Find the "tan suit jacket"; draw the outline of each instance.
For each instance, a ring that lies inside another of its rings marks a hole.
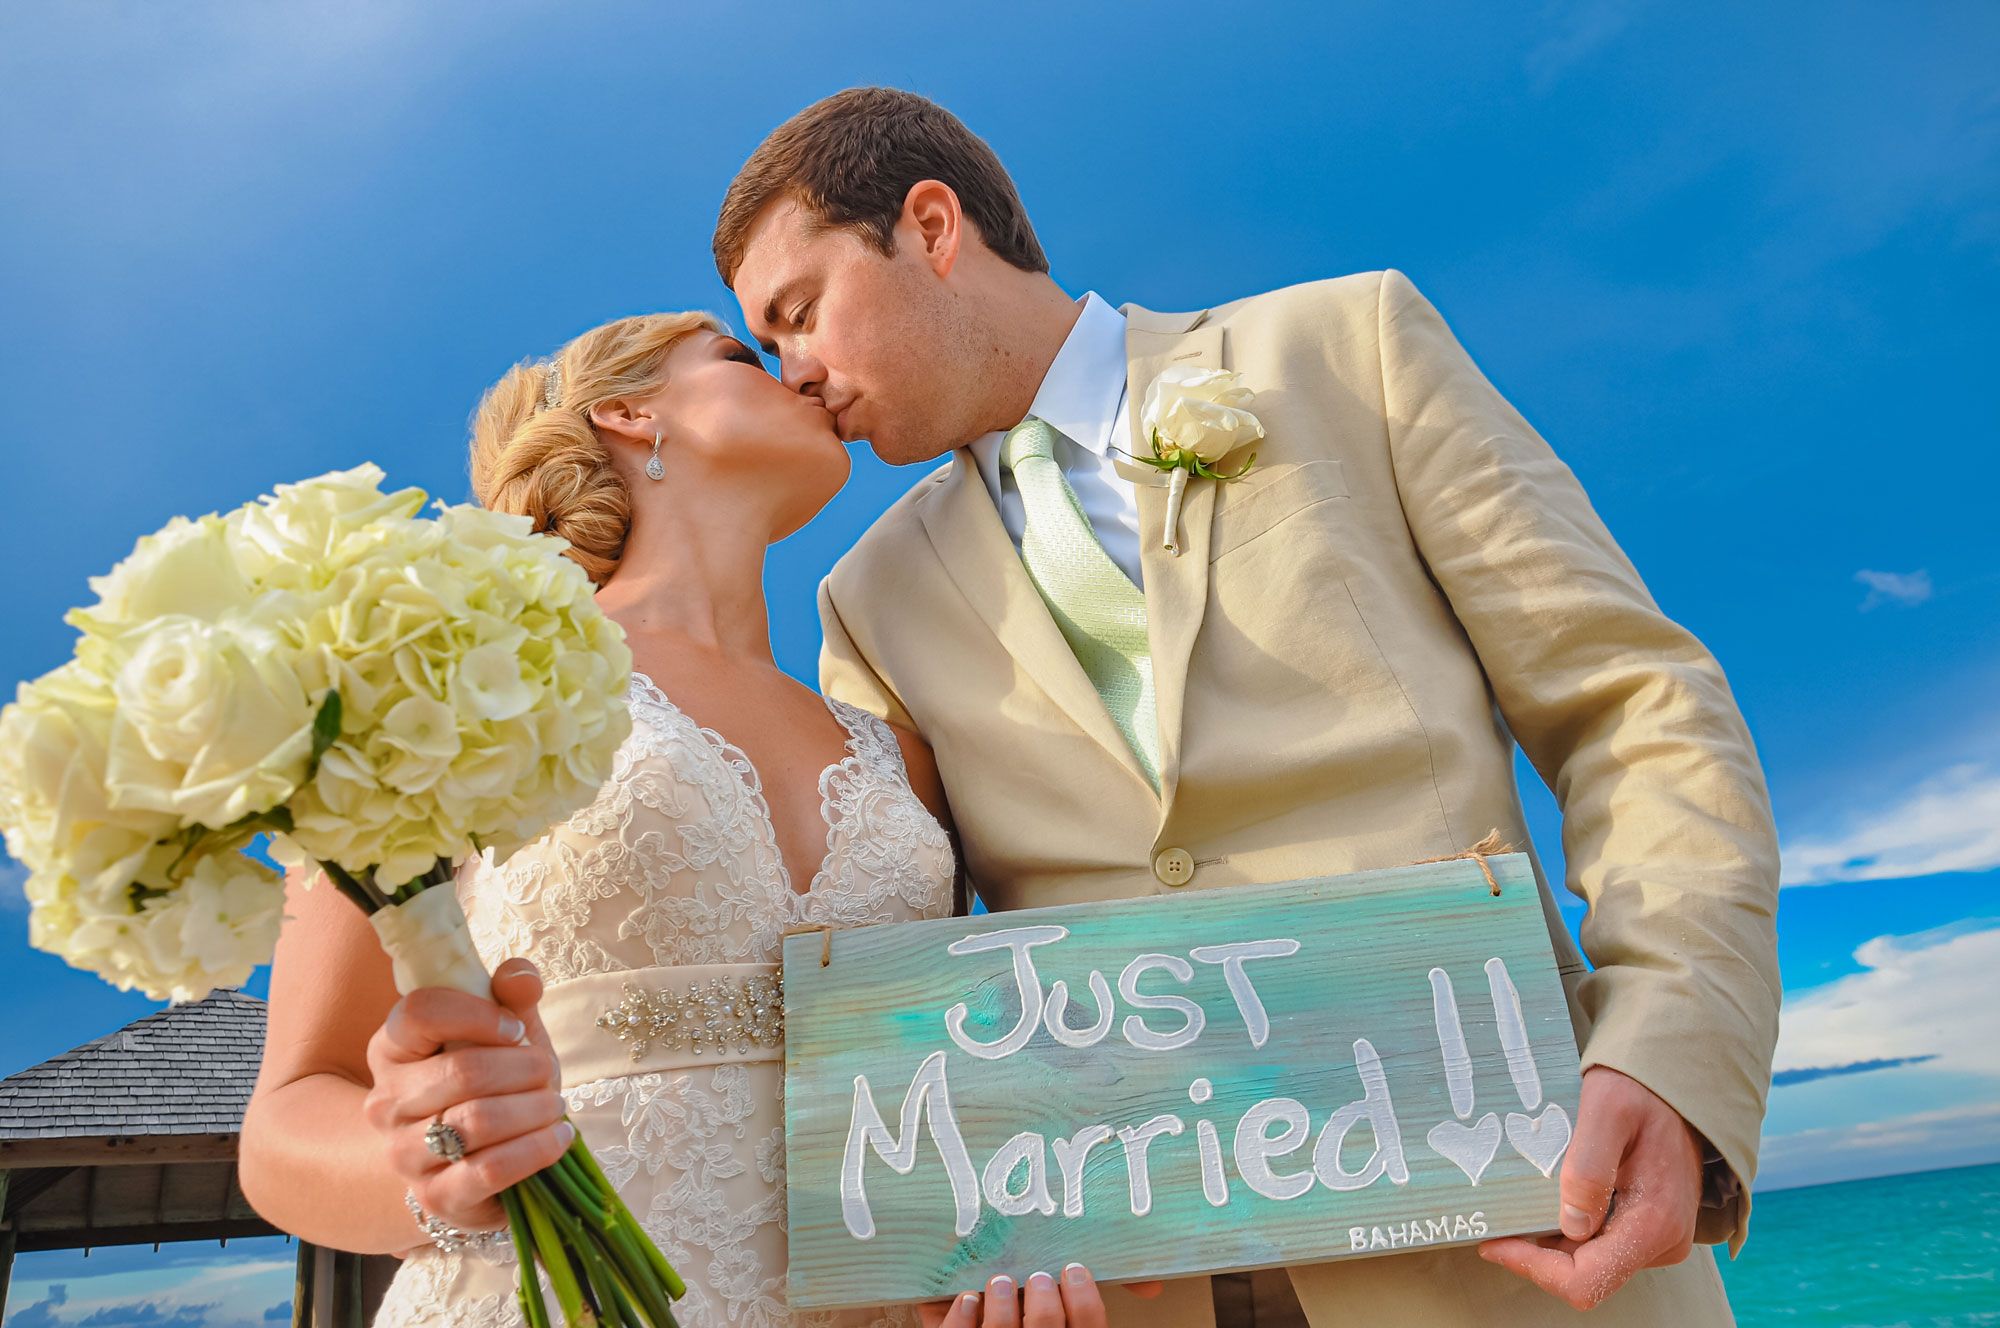
[[[1127,307],[1131,400],[1170,362],[1237,369],[1268,432],[1255,469],[1238,483],[1189,485],[1180,557],[1161,548],[1164,489],[1138,489],[1163,788],[1150,787],[1030,582],[968,453],[913,486],[836,566],[821,588],[824,690],[919,731],[934,747],[972,879],[994,910],[1166,893],[1159,857],[1178,848],[1195,859],[1190,890],[1384,867],[1464,851],[1493,829],[1526,846],[1511,750],[1518,741],[1562,805],[1568,886],[1589,902],[1582,962],[1543,883],[1547,921],[1571,1000],[1584,1064],[1617,1067],[1659,1094],[1714,1144],[1746,1189],[1753,1176],[1781,996],[1773,937],[1779,863],[1766,790],[1752,742],[1716,660],[1658,608],[1566,467],[1479,371],[1429,303],[1393,269],[1289,288],[1197,313],[1165,315]],[[1573,1310],[1462,1249],[1291,1268],[1294,1287],[1315,1326],[1568,1323]],[[1708,1250],[1672,1269],[1643,1273],[1583,1323],[1694,1326],[1730,1321]],[[1206,1279],[1189,1279],[1139,1317],[1150,1324],[1209,1321]],[[1748,1199],[1704,1212],[1701,1239],[1741,1241]]]

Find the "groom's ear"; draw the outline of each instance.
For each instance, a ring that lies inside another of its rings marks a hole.
[[[940,279],[949,277],[959,258],[966,235],[965,218],[956,192],[942,181],[927,179],[913,184],[907,193],[897,227],[899,246],[907,244]]]

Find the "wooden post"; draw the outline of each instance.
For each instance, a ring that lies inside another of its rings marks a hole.
[[[344,1328],[366,1328],[366,1321],[363,1310],[364,1281],[362,1256],[345,1252],[340,1256],[343,1267],[343,1291],[345,1302],[341,1307]]]
[[[16,1242],[14,1227],[5,1221],[6,1200],[11,1172],[0,1170],[0,1321],[4,1321],[7,1297]]]
[[[339,1322],[335,1314],[335,1303],[339,1288],[337,1272],[337,1251],[316,1246],[314,1250],[313,1287],[311,1311],[313,1328],[334,1328]]]
[[[297,1252],[292,1317],[293,1328],[309,1328],[316,1251],[316,1247],[310,1242],[299,1239]]]

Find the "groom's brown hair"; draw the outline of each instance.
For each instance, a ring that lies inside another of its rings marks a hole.
[[[725,195],[712,240],[716,268],[729,286],[743,260],[749,227],[772,200],[790,197],[826,227],[852,230],[886,255],[894,253],[894,229],[910,187],[930,178],[950,185],[986,246],[1017,269],[1046,273],[1050,267],[1012,181],[993,150],[949,111],[919,95],[891,88],[865,87],[843,91],[802,110],[770,134],[740,169]]]

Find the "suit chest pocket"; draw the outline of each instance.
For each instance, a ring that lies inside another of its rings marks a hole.
[[[1325,459],[1295,463],[1274,468],[1260,478],[1255,468],[1243,481],[1223,485],[1219,494],[1211,544],[1211,562],[1216,561],[1312,508],[1329,501],[1350,496],[1340,461]]]

